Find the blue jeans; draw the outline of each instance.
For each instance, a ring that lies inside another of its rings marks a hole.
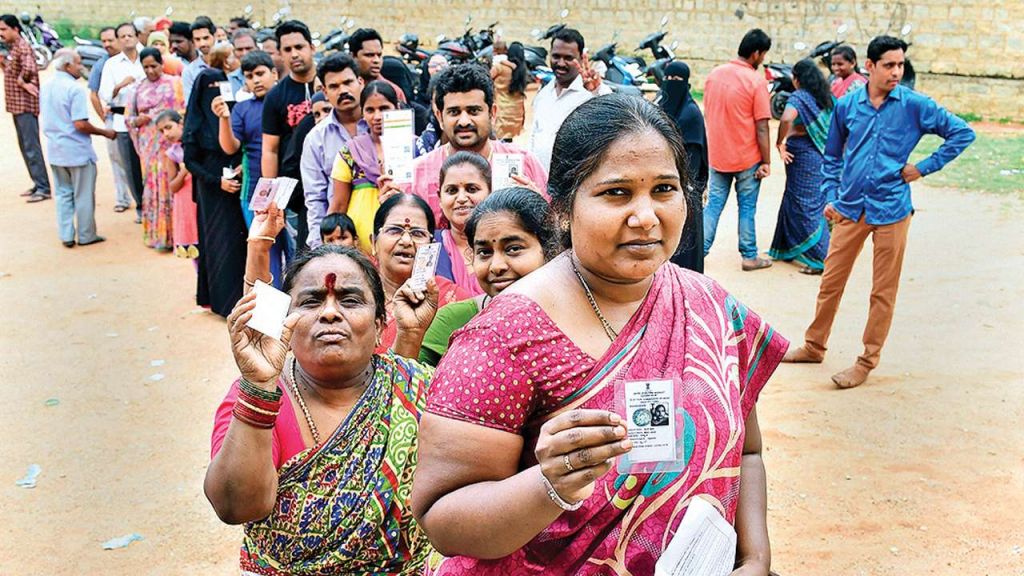
[[[725,173],[710,169],[709,188],[709,201],[703,212],[704,240],[704,253],[706,257],[713,244],[719,219],[724,208],[732,185],[735,180],[738,209],[738,248],[743,259],[754,259],[758,257],[758,252],[755,225],[756,210],[761,181],[753,176],[760,164],[754,166],[741,172]]]

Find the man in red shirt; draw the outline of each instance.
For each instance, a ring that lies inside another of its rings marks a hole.
[[[6,109],[13,117],[22,156],[33,182],[33,187],[21,195],[27,197],[30,203],[51,199],[51,189],[39,137],[39,98],[40,88],[38,70],[31,47],[22,37],[21,23],[15,15],[3,14],[0,18],[0,39],[9,47],[9,52],[0,62],[0,68],[4,73],[4,84]]]
[[[708,205],[704,208],[704,252],[706,256],[713,244],[719,219],[734,181],[736,190],[739,218],[739,248],[744,272],[770,267],[772,261],[760,257],[757,247],[755,224],[756,209],[761,180],[770,174],[769,120],[770,115],[769,96],[765,81],[756,71],[763,62],[771,46],[771,38],[760,29],[753,29],[744,36],[739,47],[738,58],[715,68],[706,79],[704,99],[708,152],[710,168]]]

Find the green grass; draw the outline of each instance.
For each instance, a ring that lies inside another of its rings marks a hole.
[[[1016,194],[1024,199],[1024,133],[1004,134],[979,132],[976,140],[963,154],[940,171],[929,176],[924,180],[928,185],[1003,194]],[[943,141],[937,136],[926,136],[920,143],[911,156],[911,162],[918,162],[936,150]]]
[[[53,28],[60,35],[62,43],[66,46],[74,46],[73,36],[77,36],[84,39],[94,39],[98,38],[98,34],[99,26],[91,26],[79,24],[65,19],[61,19],[52,23]]]

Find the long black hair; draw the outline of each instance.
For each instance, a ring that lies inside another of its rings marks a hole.
[[[509,90],[513,94],[525,94],[528,83],[529,73],[525,59],[525,49],[521,42],[514,42],[509,45],[507,52],[508,60],[517,65],[513,71]]]
[[[374,94],[379,94],[385,97],[396,109],[401,108],[401,105],[394,87],[389,83],[382,80],[376,80],[368,83],[361,92],[360,97],[361,106],[365,106],[367,99]]]
[[[571,219],[576,192],[580,186],[600,165],[609,147],[617,140],[628,135],[655,130],[664,140],[674,158],[687,208],[685,227],[701,224],[695,222],[698,198],[695,191],[691,190],[686,149],[675,123],[658,107],[642,98],[617,94],[612,94],[591,99],[569,114],[559,130],[554,142],[548,188],[554,214],[565,222]],[[571,235],[562,233],[563,248],[571,248]]]
[[[332,255],[336,255],[346,257],[351,260],[358,266],[366,281],[374,298],[375,312],[375,317],[382,321],[386,319],[385,296],[380,277],[372,262],[358,249],[337,245],[325,244],[313,249],[301,252],[292,260],[286,271],[282,288],[283,291],[290,294],[294,286],[295,280],[304,267],[314,260]]]
[[[824,110],[832,109],[833,105],[833,99],[830,87],[825,77],[813,60],[809,58],[805,58],[796,63],[793,68],[793,72],[794,78],[800,83],[800,88],[811,94],[820,108]]]
[[[490,214],[506,213],[516,218],[525,231],[536,237],[544,253],[545,260],[551,260],[560,250],[558,245],[557,228],[553,223],[550,207],[544,199],[534,191],[523,187],[511,187],[494,192],[475,207],[465,227],[465,233],[470,245],[474,244],[477,227],[482,219]]]

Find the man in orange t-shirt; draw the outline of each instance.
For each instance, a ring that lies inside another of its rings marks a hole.
[[[757,247],[755,227],[756,209],[761,180],[770,175],[770,160],[769,123],[770,114],[769,95],[764,78],[756,72],[771,47],[771,38],[760,29],[752,29],[744,36],[739,46],[738,58],[715,68],[705,81],[704,103],[710,171],[709,182],[709,201],[704,210],[704,251],[705,257],[713,244],[719,219],[734,181],[739,215],[739,249],[744,272],[770,267],[772,261],[760,257]]]

